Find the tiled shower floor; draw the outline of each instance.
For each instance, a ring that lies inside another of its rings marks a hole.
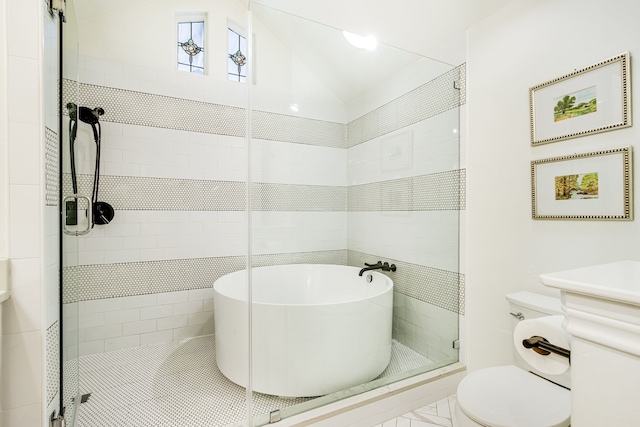
[[[80,390],[82,394],[91,393],[90,399],[79,407],[78,427],[154,427],[167,426],[175,427],[222,426],[239,422],[246,418],[245,389],[227,380],[217,368],[215,360],[215,341],[213,335],[87,356],[80,358]],[[394,340],[390,364],[380,377],[386,376],[434,363]],[[253,415],[264,414],[309,400],[309,398],[285,398],[253,393]]]

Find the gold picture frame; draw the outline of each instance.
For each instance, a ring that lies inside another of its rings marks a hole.
[[[585,68],[530,88],[530,122],[531,144],[533,146],[631,126],[631,95],[630,53],[626,52]]]
[[[632,146],[619,148],[531,161],[532,219],[625,220],[633,220],[632,181]]]

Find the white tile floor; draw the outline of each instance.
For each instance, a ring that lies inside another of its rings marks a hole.
[[[457,427],[454,415],[455,396],[449,396],[449,397],[417,409],[394,419],[389,420],[374,427]]]
[[[245,390],[226,379],[217,368],[215,361],[215,343],[212,335],[179,341],[85,356],[80,359],[80,392],[92,394],[90,400],[79,407],[78,427],[111,427],[115,425],[123,427],[170,427],[220,426],[241,422],[246,416]],[[394,340],[391,361],[381,378],[434,363]],[[285,399],[254,393],[254,415],[267,414],[274,409],[280,409],[304,402],[310,398]],[[410,426],[410,424],[396,424],[400,426]],[[427,426],[431,424],[414,424]]]

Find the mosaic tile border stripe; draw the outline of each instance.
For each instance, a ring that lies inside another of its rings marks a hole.
[[[420,176],[353,186],[348,188],[348,212],[359,211],[419,211],[442,210],[464,210],[466,205],[466,169],[461,169]]]
[[[466,206],[466,170],[462,169],[420,176],[347,187],[260,183],[253,183],[252,206],[254,211],[331,212],[354,211],[414,211],[437,210],[464,210]],[[214,181],[120,176],[105,175],[101,178],[100,199],[107,201],[117,210],[240,211],[245,210],[245,183],[237,181]],[[93,182],[91,175],[78,175],[78,186],[80,194],[91,194]],[[69,173],[63,176],[63,185],[68,194],[71,190],[71,179]]]
[[[274,254],[256,255],[252,257],[254,267],[289,264],[327,264],[346,265],[347,259],[347,249],[342,250],[320,251],[309,252],[287,253]]]
[[[245,209],[245,183],[237,181],[216,181],[160,178],[102,175],[100,179],[100,200],[107,201],[117,210],[161,210],[232,211],[241,211]],[[93,176],[84,174],[78,176],[78,193],[88,195],[92,194]],[[66,173],[63,177],[63,185],[66,193],[71,195],[71,175]]]
[[[115,88],[81,83],[78,90],[80,104],[90,106],[99,105],[106,111],[101,120],[112,122],[215,134],[242,137],[246,135],[246,109],[242,108]],[[339,148],[346,148],[346,125],[341,123],[319,120],[255,110],[252,117],[252,138]],[[63,88],[65,103],[75,98],[75,85],[70,81]]]
[[[348,124],[348,148],[429,118],[458,107],[466,102],[466,80],[466,63],[455,68],[388,103],[362,116]],[[457,82],[458,90],[454,86],[454,82]]]
[[[460,96],[460,106],[465,105],[466,103],[467,84],[466,73],[466,63],[464,63],[457,67],[458,68],[460,72],[459,79],[460,84],[459,88],[460,88],[459,92]]]
[[[462,169],[460,169],[459,182],[459,209],[462,210],[466,210],[466,168]]]
[[[252,138],[337,148],[347,148],[432,117],[466,103],[466,62],[415,89],[347,124],[294,116],[257,110],[253,111],[252,122]],[[105,109],[104,121],[241,137],[246,135],[246,109],[224,105],[109,87],[73,82],[67,79],[63,91],[64,103],[76,98],[75,88],[78,87],[79,101],[81,105],[98,105]],[[458,83],[458,89],[454,88],[454,82]]]
[[[338,212],[347,210],[347,187],[280,184],[258,183],[254,183],[252,187],[252,211],[297,211],[314,212],[327,211]]]
[[[459,302],[459,306],[460,310],[458,314],[465,315],[466,299],[466,277],[464,274],[460,274],[460,278],[459,295],[458,294]]]
[[[46,402],[48,406],[52,401],[60,390],[60,330],[59,323],[57,320],[47,329],[46,334],[45,343],[46,349],[45,353],[46,365]]]
[[[465,284],[464,275],[459,273],[405,262],[386,258],[388,262],[396,264],[398,271],[391,273],[386,273],[393,279],[395,291],[399,292],[405,295],[456,313],[464,314],[464,288]],[[366,262],[382,257],[349,250],[347,264],[353,266],[361,266]]]
[[[130,296],[197,289],[208,288],[221,276],[245,268],[245,256],[233,256],[231,257],[220,257],[110,264],[99,264],[70,267],[63,269],[64,281],[71,292],[65,292],[64,299],[65,304],[77,301]],[[286,254],[258,255],[253,257],[255,266],[309,263],[346,264],[346,250],[335,250]]]
[[[59,190],[59,160],[58,139],[58,135],[59,134],[45,126],[45,200],[46,206],[58,206]]]
[[[86,265],[66,268],[63,271],[65,283],[69,284],[68,289],[77,291],[75,295],[71,292],[66,292],[64,296],[64,303],[86,300],[121,297],[197,289],[211,287],[216,279],[228,273],[245,268],[244,256],[236,257],[228,257],[185,259],[128,263]]]
[[[245,136],[246,132],[245,108],[241,108],[161,95],[102,86],[74,82],[66,79],[63,91],[63,99],[65,104],[76,99],[75,87],[78,87],[78,102],[82,105],[93,107],[100,106],[106,111],[100,120],[129,124],[224,135],[233,136]]]
[[[218,277],[245,268],[245,257],[230,257],[206,258],[130,263],[78,266],[64,269],[65,280],[76,293],[67,293],[64,298],[64,303],[88,300],[130,296],[206,288],[211,287]],[[393,274],[396,290],[403,294],[457,313],[464,314],[465,276],[459,273],[418,265],[397,260],[388,260],[398,265],[398,271]],[[271,265],[310,263],[360,266],[379,256],[347,250],[325,251],[253,256],[255,267]]]
[[[117,210],[236,211],[245,211],[245,183],[238,181],[216,181],[103,175],[100,182],[100,199],[107,201]],[[304,211],[308,212],[337,211],[345,211],[347,207],[347,187],[284,184],[254,183],[252,194],[252,207],[254,211]],[[91,175],[78,175],[78,193],[88,195],[92,193],[93,179]],[[63,184],[67,194],[71,194],[71,177],[66,173],[63,178]]]
[[[252,121],[252,137],[258,139],[304,144],[336,148],[347,148],[347,126],[341,123],[305,118],[256,110],[253,112]]]

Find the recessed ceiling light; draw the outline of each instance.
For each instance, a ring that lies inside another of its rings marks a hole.
[[[345,31],[343,31],[343,35],[349,43],[358,48],[365,49],[370,51],[374,51],[377,47],[377,41],[373,35],[363,36],[359,35]]]

